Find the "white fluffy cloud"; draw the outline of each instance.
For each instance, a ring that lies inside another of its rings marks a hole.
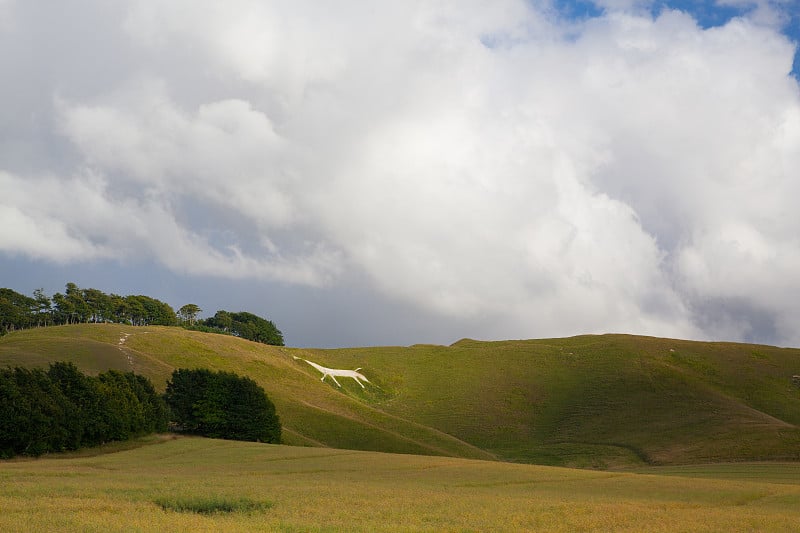
[[[703,31],[688,14],[666,10],[656,17],[634,9],[642,2],[606,2],[607,13],[577,26],[554,17],[552,9],[521,1],[405,2],[382,6],[356,1],[322,7],[312,2],[210,2],[130,2],[97,22],[119,28],[117,47],[129,67],[91,79],[38,79],[26,71],[0,93],[26,90],[26,82],[44,84],[49,101],[48,133],[65,154],[44,173],[0,166],[0,250],[55,261],[150,255],[177,272],[237,278],[250,277],[313,285],[332,284],[356,271],[384,294],[441,315],[484,326],[474,336],[521,337],[611,331],[800,343],[793,326],[800,314],[800,216],[792,204],[800,191],[800,90],[789,74],[794,51],[790,43],[763,21],[779,4],[765,3],[749,17]],[[17,3],[16,21],[40,23]],[[2,131],[1,143],[14,141],[14,131]]]
[[[763,25],[774,26],[780,26],[786,22],[788,18],[787,10],[792,8],[793,0],[716,0],[720,6],[730,6],[742,9],[750,10],[749,16],[753,21]]]

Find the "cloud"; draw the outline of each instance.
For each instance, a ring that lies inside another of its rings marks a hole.
[[[237,99],[208,102],[190,113],[182,110],[166,96],[161,83],[144,81],[125,88],[124,93],[101,105],[72,104],[59,101],[64,133],[84,154],[88,164],[110,171],[121,171],[121,177],[159,194],[191,195],[218,202],[263,225],[289,223],[293,213],[292,200],[282,189],[289,177],[280,163],[286,148],[267,116],[253,109],[250,103]]]
[[[0,175],[0,190],[4,191],[3,198],[0,202],[0,248],[6,252],[26,254],[37,259],[50,259],[58,261],[72,261],[82,258],[90,259],[104,256],[102,248],[87,240],[78,236],[71,235],[65,223],[48,209],[49,205],[41,205],[41,199],[37,202],[30,201],[38,197],[37,192],[29,191],[29,183],[3,171]]]
[[[324,8],[312,2],[260,2],[243,0],[220,7],[215,2],[131,2],[109,14],[91,7],[73,14],[122,30],[108,46],[118,50],[128,67],[90,77],[44,80],[18,67],[15,80],[0,95],[10,98],[35,83],[45,84],[49,100],[40,109],[48,118],[31,126],[20,112],[13,120],[25,126],[31,151],[59,146],[46,171],[0,167],[3,197],[0,201],[0,250],[55,262],[151,256],[176,273],[238,279],[254,278],[319,287],[361,278],[381,295],[480,330],[474,336],[523,337],[614,331],[683,337],[768,338],[771,342],[800,343],[792,325],[799,316],[800,219],[791,203],[800,191],[793,173],[800,162],[800,90],[790,76],[794,47],[773,28],[744,17],[705,31],[686,13],[666,10],[653,17],[641,2],[606,2],[604,15],[582,21],[564,21],[547,6],[518,1],[410,2],[381,6],[355,1]],[[23,23],[40,23],[18,4],[14,16]],[[22,141],[4,130],[0,149]],[[61,49],[59,56],[78,65],[84,59]],[[90,37],[75,36],[78,51]]]
[[[593,0],[593,3],[599,7],[607,10],[618,11],[624,11],[639,10],[652,7],[653,0]]]
[[[749,19],[759,24],[775,27],[781,27],[790,20],[786,9],[791,9],[791,0],[718,0],[719,6],[730,6],[746,10]]]
[[[336,257],[318,246],[301,259],[275,252],[259,257],[245,254],[233,243],[223,250],[214,247],[199,234],[180,224],[170,206],[152,191],[146,191],[139,197],[114,198],[104,177],[87,172],[67,179],[53,176],[37,177],[18,176],[0,171],[0,187],[5,193],[0,203],[0,249],[9,253],[58,262],[87,262],[100,259],[137,262],[154,257],[170,269],[187,274],[220,276],[237,279],[250,277],[313,285],[324,283],[321,274],[336,270]]]

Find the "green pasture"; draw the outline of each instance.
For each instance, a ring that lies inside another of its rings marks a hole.
[[[375,388],[365,393],[350,380],[345,381],[341,390],[327,382],[320,382],[318,372],[295,356],[310,358],[310,354],[302,350],[264,345],[224,335],[195,332],[173,327],[136,327],[119,325],[81,324],[18,331],[0,338],[0,365],[45,366],[51,361],[64,360],[73,362],[86,373],[98,373],[110,368],[133,371],[148,376],[157,388],[163,390],[172,371],[177,368],[205,368],[229,371],[248,376],[260,383],[274,403],[284,429],[284,443],[295,445],[366,449],[394,452],[488,458],[492,455],[441,431],[375,408],[373,398],[382,396],[381,389]]]
[[[695,342],[624,335],[606,335],[539,340],[483,342],[464,339],[453,345],[315,350],[314,356],[332,366],[378,368],[388,398],[379,404],[381,409],[432,426],[508,461],[597,468],[616,468],[643,465],[800,459],[800,389],[791,376],[800,373],[800,350],[741,344]]]
[[[284,443],[293,445],[442,456],[600,469],[619,469],[663,465],[800,460],[800,379],[800,350],[745,344],[698,342],[625,335],[591,335],[568,338],[487,342],[465,339],[448,346],[375,347],[328,350],[269,346],[223,335],[187,331],[180,328],[85,324],[18,331],[0,338],[0,365],[46,366],[50,361],[70,360],[85,372],[96,373],[110,369],[131,370],[149,377],[162,391],[172,371],[178,367],[224,370],[251,377],[262,386],[275,404],[284,428]],[[352,379],[340,378],[341,389],[304,362],[304,358],[332,368],[361,369],[371,382],[363,390]]]
[[[6,532],[51,531],[370,531],[669,531],[795,531],[800,520],[800,465],[742,465],[722,476],[670,475],[594,471],[454,458],[269,445],[194,438],[153,437],[139,448],[95,455],[84,454],[0,462],[0,530]]]

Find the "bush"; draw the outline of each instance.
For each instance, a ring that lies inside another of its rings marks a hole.
[[[249,513],[266,510],[272,507],[272,503],[260,501],[255,501],[245,498],[201,497],[164,497],[156,499],[154,503],[166,511],[185,512],[189,512],[207,515],[223,513]]]

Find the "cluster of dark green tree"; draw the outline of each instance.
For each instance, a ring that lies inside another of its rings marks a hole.
[[[179,369],[174,371],[168,383],[164,397],[171,411],[171,417],[176,430],[207,437],[271,443],[279,443],[281,438],[281,425],[273,404],[269,399],[262,387],[250,378],[223,371],[215,372],[205,369]]]
[[[16,455],[38,456],[44,453],[71,450],[99,445],[106,442],[127,440],[134,437],[167,430],[169,416],[165,402],[146,377],[129,372],[124,373],[112,370],[94,377],[84,375],[72,363],[58,362],[50,365],[48,370],[39,369],[11,368],[0,370],[0,457],[7,458]]]
[[[231,312],[220,310],[212,317],[202,320],[196,320],[190,325],[184,325],[189,329],[207,332],[220,333],[236,336],[245,339],[266,344],[280,346],[284,345],[283,335],[273,322],[248,312]]]
[[[204,320],[197,317],[202,310],[195,304],[186,304],[176,313],[170,305],[148,296],[138,295],[121,296],[114,294],[107,294],[97,289],[82,289],[73,283],[67,283],[65,293],[57,293],[49,298],[40,288],[34,291],[33,297],[26,296],[8,288],[0,288],[0,335],[19,329],[64,324],[106,322],[128,324],[136,326],[155,325],[173,326],[178,325],[193,330],[226,334],[257,342],[280,346],[284,345],[283,335],[273,322],[248,312],[235,312],[219,311],[212,317]]]
[[[40,289],[35,290],[32,298],[7,288],[0,288],[0,334],[19,329],[41,326],[96,322],[106,322],[123,323],[139,326],[144,325],[177,325],[176,313],[170,305],[148,296],[138,295],[121,296],[114,294],[107,294],[97,289],[82,289],[73,283],[67,283],[65,293],[56,293],[50,298]]]

